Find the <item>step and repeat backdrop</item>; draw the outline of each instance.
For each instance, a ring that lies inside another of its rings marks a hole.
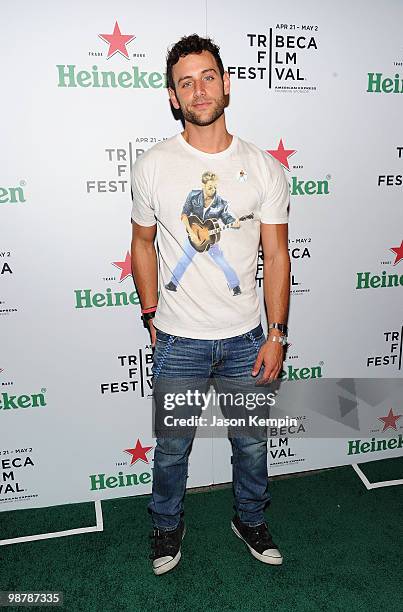
[[[382,4],[291,0],[285,4],[252,0],[246,4],[238,0],[185,2],[62,2],[7,0],[1,4],[5,27],[1,38],[2,74],[0,205],[0,511],[143,494],[152,490],[154,440],[151,427],[152,353],[148,335],[140,319],[140,304],[131,274],[130,257],[131,225],[130,167],[145,150],[183,129],[171,112],[165,82],[166,48],[185,34],[210,35],[219,45],[233,85],[226,119],[230,131],[259,146],[283,165],[291,189],[289,248],[292,265],[289,345],[281,378],[298,404],[298,425],[274,432],[268,443],[268,471],[273,475],[398,456],[403,451],[403,393],[389,393],[387,379],[398,381],[402,376],[403,274],[403,106],[403,4],[390,0]],[[226,438],[196,438],[190,460],[188,487],[231,481],[230,444]],[[330,427],[319,436],[313,426],[315,410],[321,419],[341,424],[334,436]],[[259,256],[256,282],[263,301],[263,259]]]

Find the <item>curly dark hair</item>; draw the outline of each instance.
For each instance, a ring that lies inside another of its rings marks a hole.
[[[175,90],[175,87],[172,74],[172,67],[178,62],[181,57],[184,57],[190,54],[199,54],[203,51],[209,51],[216,60],[221,76],[222,77],[224,73],[224,67],[219,52],[220,47],[213,42],[210,38],[203,38],[195,34],[182,37],[179,41],[172,46],[168,52],[167,57],[166,73],[167,75],[167,84],[171,89]]]

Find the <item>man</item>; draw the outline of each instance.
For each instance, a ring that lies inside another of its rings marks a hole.
[[[189,237],[184,246],[183,254],[173,272],[172,278],[165,288],[171,291],[175,291],[185,271],[198,251],[197,247],[202,245],[200,236],[195,233],[202,223],[209,219],[221,220],[225,226],[230,223],[230,227],[239,228],[241,223],[234,218],[228,210],[228,205],[217,193],[217,184],[218,178],[214,173],[206,171],[201,178],[203,186],[202,190],[192,190],[188,195],[182,211],[181,220],[184,224]],[[241,291],[238,278],[234,270],[225,259],[222,251],[217,243],[211,246],[207,243],[208,254],[223,271],[229,287],[234,296],[239,295]],[[198,222],[194,223],[192,228],[189,221],[193,216],[197,218]]]
[[[230,91],[229,75],[224,70],[217,46],[210,40],[194,35],[180,39],[170,50],[167,57],[167,76],[169,97],[174,109],[181,110],[184,120],[184,132],[154,146],[137,160],[132,170],[133,209],[132,270],[142,305],[143,321],[148,325],[154,349],[154,384],[179,380],[208,379],[227,383],[253,380],[263,368],[258,385],[277,379],[282,367],[284,346],[286,342],[290,267],[287,232],[289,188],[280,164],[254,146],[229,133],[226,128],[224,111]],[[187,436],[157,436],[154,462],[152,498],[149,507],[154,525],[152,563],[154,574],[163,574],[176,566],[181,557],[181,542],[184,535],[183,502],[186,486],[188,459],[194,433]],[[267,441],[250,436],[231,436],[235,511],[231,526],[235,534],[244,541],[253,556],[264,563],[279,565],[282,561],[282,556],[270,535],[263,511],[269,499],[267,469]],[[214,258],[204,254],[190,258],[183,246],[183,202],[206,171],[219,176],[221,197],[230,203],[235,220],[251,215],[239,231],[224,231],[220,224],[221,241],[227,257],[237,271],[242,292],[234,299]],[[264,292],[270,331],[266,340],[260,321],[260,310],[255,281],[259,241],[264,251]],[[192,259],[185,274],[175,276],[175,266],[182,257]],[[158,260],[154,244],[156,233],[159,252]]]

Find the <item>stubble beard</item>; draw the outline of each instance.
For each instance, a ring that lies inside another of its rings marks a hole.
[[[215,122],[218,118],[222,116],[226,107],[226,101],[225,96],[221,96],[215,99],[215,105],[211,112],[208,116],[201,118],[197,112],[181,106],[181,109],[184,119],[190,123],[199,126],[206,126],[210,125]]]

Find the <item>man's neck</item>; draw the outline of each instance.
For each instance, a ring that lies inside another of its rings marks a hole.
[[[195,148],[203,152],[210,153],[218,153],[227,149],[231,144],[233,137],[226,129],[225,118],[223,114],[212,124],[208,126],[198,126],[185,121],[185,128],[182,135],[186,142]]]
[[[204,206],[205,208],[210,206],[212,203],[214,199],[216,194],[212,195],[214,196],[210,196],[206,195],[203,191]]]

